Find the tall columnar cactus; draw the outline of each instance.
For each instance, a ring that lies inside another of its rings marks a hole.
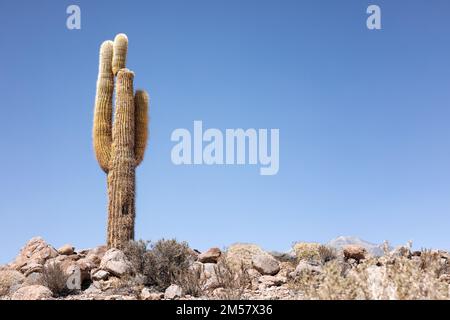
[[[102,43],[100,50],[100,57],[95,104],[93,132],[93,142],[96,157],[100,166],[107,175],[109,205],[108,212],[107,243],[109,247],[120,248],[130,240],[134,239],[135,207],[135,169],[142,162],[147,142],[148,128],[148,105],[149,101],[148,94],[144,91],[138,89],[134,95],[133,83],[134,73],[125,68],[128,43],[126,35],[120,34],[115,37],[114,42],[109,40]],[[113,121],[113,104],[114,80],[116,93],[114,117]]]

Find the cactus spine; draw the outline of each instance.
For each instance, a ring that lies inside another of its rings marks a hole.
[[[148,133],[148,105],[149,101],[148,94],[142,90],[137,90],[135,95],[133,85],[134,73],[125,68],[128,42],[126,35],[120,34],[115,37],[114,42],[107,40],[101,46],[94,115],[93,136],[94,151],[99,164],[103,171],[107,173],[108,195],[109,202],[108,211],[107,243],[109,247],[122,248],[126,243],[134,238],[135,210],[135,169],[142,162],[146,146]],[[112,104],[115,81],[116,101],[113,121],[113,108]]]

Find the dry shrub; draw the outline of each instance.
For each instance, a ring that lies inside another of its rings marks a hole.
[[[324,246],[318,243],[314,243],[298,242],[293,244],[293,250],[296,256],[298,261],[302,260],[311,261],[311,260],[318,261],[321,259],[319,251],[319,247],[320,248]]]
[[[398,299],[429,299],[434,300],[449,299],[449,285],[446,283],[438,279],[442,267],[439,256],[427,261],[427,265],[425,267],[420,260],[419,262],[409,259],[403,258],[397,259],[394,263],[387,266],[387,273],[388,277],[394,284],[397,289],[396,292]]]
[[[195,297],[199,297],[205,295],[205,288],[206,280],[202,273],[204,269],[200,268],[190,268],[187,270],[180,272],[174,282],[183,288],[184,293]]]
[[[324,245],[320,245],[318,248],[318,253],[321,263],[324,264],[333,260],[337,258],[336,248],[335,250],[334,248]]]
[[[244,299],[244,293],[246,289],[250,288],[252,283],[251,278],[246,267],[242,262],[238,270],[234,264],[228,262],[226,256],[223,256],[218,262],[215,269],[215,275],[217,282],[217,287],[220,289],[215,291],[215,298],[223,300],[239,300]]]
[[[337,261],[331,261],[324,266],[320,274],[305,270],[301,275],[293,280],[290,284],[292,289],[297,290],[304,299],[320,300],[357,299],[363,299],[366,295],[364,289],[365,279],[361,277],[364,276],[364,273],[356,272],[351,274],[347,273],[344,264]]]
[[[314,274],[310,272],[305,272],[291,281],[290,286],[299,292],[300,296],[305,299],[336,300],[375,299],[398,299],[402,300],[425,299],[450,299],[449,284],[439,279],[441,275],[448,274],[448,260],[442,258],[438,255],[424,251],[419,259],[411,259],[407,257],[397,257],[389,254],[379,258],[368,259],[348,270],[348,266],[344,263],[334,260],[326,264],[320,274]]]
[[[446,258],[443,258],[441,252],[431,251],[432,250],[422,249],[420,256],[420,268],[424,270],[433,271],[436,273],[436,278],[446,274],[450,274],[450,262],[448,259],[450,255],[446,254]]]
[[[184,293],[196,297],[207,297],[219,299],[234,300],[242,299],[243,293],[251,284],[251,279],[243,263],[238,271],[233,263],[229,263],[225,257],[221,258],[218,263],[214,265],[214,273],[208,277],[205,276],[203,264],[194,264],[195,260],[191,250],[185,242],[180,243],[175,240],[166,240],[162,239],[153,244],[148,245],[145,241],[130,242],[124,251],[130,261],[138,272],[145,276],[145,285],[151,286],[157,290],[163,291],[172,284],[177,284],[183,288]],[[207,286],[208,280],[213,280],[214,284],[211,288]]]
[[[126,247],[124,251],[128,258],[134,266],[136,271],[144,276],[144,285],[152,286],[159,290],[163,291],[172,284],[178,284],[183,283],[194,276],[190,274],[189,266],[195,261],[191,250],[186,242],[178,242],[174,239],[168,240],[162,239],[154,243],[148,243],[143,241],[131,242]]]
[[[46,287],[50,289],[55,297],[66,296],[71,292],[67,287],[68,275],[64,271],[62,267],[59,263],[53,262],[47,264],[43,267],[41,284]]]
[[[123,251],[127,257],[127,258],[133,266],[133,268],[136,272],[140,274],[144,274],[146,263],[146,258],[147,248],[150,242],[147,241],[140,240],[136,241],[130,241],[123,249]]]

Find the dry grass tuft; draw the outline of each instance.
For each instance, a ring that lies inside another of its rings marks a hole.
[[[59,297],[68,295],[71,291],[67,287],[68,276],[63,269],[59,263],[54,262],[45,265],[42,271],[42,285],[50,289],[55,297]]]

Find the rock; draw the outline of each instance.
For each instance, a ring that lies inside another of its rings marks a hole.
[[[203,275],[207,278],[209,278],[216,275],[218,266],[214,263],[206,263],[202,265],[196,263],[195,265],[198,267],[199,265],[202,269]]]
[[[68,244],[66,244],[57,250],[59,254],[64,255],[72,255],[74,253],[74,249],[75,249],[72,245]]]
[[[264,286],[265,287],[280,286],[286,283],[287,282],[287,278],[282,276],[276,276],[264,275],[260,277],[259,276],[258,282]]]
[[[321,260],[320,253],[319,249],[321,245],[318,243],[314,243],[298,242],[300,243],[295,243],[293,247],[293,252],[297,258],[297,260],[310,260],[319,261]]]
[[[64,272],[68,278],[67,283],[68,288],[71,289],[77,289],[77,290],[81,289],[81,286],[84,280],[83,277],[82,273],[79,266],[78,265],[74,263],[65,269]]]
[[[11,294],[19,288],[23,284],[25,280],[25,276],[17,270],[12,270],[7,269],[0,271],[0,296]]]
[[[37,272],[40,273],[42,272],[43,267],[41,264],[34,262],[29,262],[31,263],[27,264],[20,269],[21,272],[26,276],[30,275],[29,274]]]
[[[311,260],[309,261],[301,260],[293,272],[291,272],[289,276],[293,278],[299,277],[302,273],[306,272],[315,275],[322,273],[322,266],[316,261]]]
[[[61,270],[68,277],[70,277],[69,282],[72,289],[80,289],[83,282],[90,279],[90,273],[91,265],[85,262],[84,259],[79,259],[80,257],[73,255],[61,255],[56,258],[48,260],[45,265],[45,268],[49,268],[53,269],[57,268]]]
[[[172,285],[168,287],[165,291],[164,296],[165,299],[168,299],[173,300],[173,299],[182,297],[183,293],[183,291],[181,287],[177,285],[173,284]]]
[[[103,257],[100,264],[100,268],[118,277],[125,276],[123,275],[132,273],[133,269],[132,264],[128,260],[125,254],[121,251],[117,249],[113,248],[107,251]]]
[[[21,250],[19,254],[11,265],[14,269],[19,270],[28,270],[29,268],[25,267],[29,264],[40,265],[44,265],[47,260],[58,256],[58,252],[54,248],[48,244],[40,237],[35,237],[30,240]]]
[[[253,244],[239,244],[241,243],[230,246],[226,252],[226,262],[233,270],[238,271],[243,267],[246,269],[252,268],[252,261],[254,256],[262,254],[269,255],[268,253],[263,250],[258,246]]]
[[[280,267],[278,261],[274,258],[271,256],[267,254],[258,254],[253,257],[252,262],[253,268],[259,272],[263,275],[275,275],[280,271]]]
[[[348,245],[343,248],[343,253],[346,260],[353,259],[359,262],[361,260],[366,259],[367,255],[367,252],[365,248],[361,246],[357,245]]]
[[[297,261],[297,258],[294,252],[283,252],[271,251],[269,254],[271,255],[280,262],[289,262],[293,263]]]
[[[107,247],[105,246],[100,246],[90,250],[86,250],[85,256],[86,260],[88,260],[94,264],[97,268],[100,264],[102,259],[107,251]]]
[[[76,255],[59,255],[58,257],[47,260],[46,265],[56,263],[54,264],[59,264],[65,267],[76,262],[80,257]]]
[[[13,300],[43,300],[52,298],[52,293],[47,287],[40,285],[32,285],[30,286],[26,286],[19,289],[13,294],[12,299]]]
[[[113,291],[124,287],[124,281],[119,278],[113,276],[109,276],[106,280],[93,281],[94,286],[102,291],[113,290]]]
[[[42,273],[38,272],[32,272],[34,273],[30,273],[26,278],[24,285],[30,286],[31,285],[38,285],[42,284],[43,278],[43,277]]]
[[[204,263],[217,263],[217,262],[220,257],[222,253],[220,249],[218,248],[211,248],[205,252],[198,255],[198,261]]]
[[[153,300],[153,301],[157,300],[161,300],[164,296],[164,294],[159,292],[151,292],[150,289],[145,287],[146,288],[143,288],[140,294],[140,299],[143,300]]]
[[[82,293],[87,294],[98,295],[102,293],[102,291],[98,288],[96,287],[94,283],[93,283]]]
[[[91,277],[93,281],[94,280],[97,281],[101,280],[105,280],[109,277],[110,273],[104,270],[97,270],[99,271],[94,272]]]
[[[76,265],[78,266],[81,274],[81,281],[84,282],[82,281],[90,280],[91,270],[95,268],[97,266],[90,260],[85,258],[79,259],[81,260],[76,261]]]

